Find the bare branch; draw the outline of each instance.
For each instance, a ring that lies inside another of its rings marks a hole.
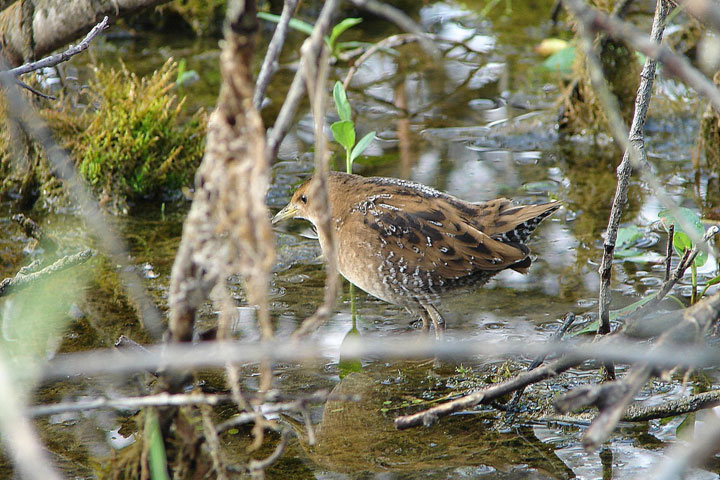
[[[267,133],[266,159],[270,163],[274,162],[281,143],[288,131],[294,119],[295,114],[305,92],[305,84],[304,80],[305,70],[303,64],[309,62],[318,66],[319,57],[326,33],[329,31],[331,19],[338,5],[338,0],[326,0],[311,35],[305,42],[302,49],[303,53],[300,60],[300,66],[295,75],[280,111],[272,128]]]
[[[671,368],[677,365],[699,367],[713,366],[720,363],[720,352],[711,348],[674,346],[670,348],[660,348],[649,352],[635,343],[613,336],[612,342],[598,342],[566,341],[559,344],[550,345],[546,342],[516,341],[494,341],[438,342],[418,339],[408,342],[406,336],[358,341],[351,340],[342,346],[348,358],[376,356],[388,359],[425,359],[436,356],[441,359],[466,359],[478,355],[489,357],[505,358],[511,355],[536,355],[545,354],[570,355],[583,358],[613,361],[631,364],[643,361],[661,368]],[[198,344],[149,346],[146,352],[128,352],[119,357],[114,350],[100,350],[57,355],[40,374],[45,379],[62,378],[71,375],[99,375],[129,373],[146,370],[153,370],[168,364],[179,369],[187,369],[205,367],[225,367],[227,362],[256,364],[260,357],[282,362],[295,362],[321,358],[330,353],[324,345],[312,341],[274,341],[261,344],[250,342],[227,342],[221,347],[220,342],[203,342]],[[28,376],[29,372],[17,371],[19,377]],[[400,341],[402,349],[397,348]]]
[[[589,8],[579,0],[566,0],[565,4],[580,21],[579,28],[583,49],[587,58],[591,80],[605,109],[614,139],[620,145],[624,146],[625,153],[617,170],[618,182],[605,237],[603,255],[599,269],[601,284],[599,295],[599,308],[600,326],[597,334],[606,334],[610,332],[609,312],[610,302],[609,290],[612,271],[612,265],[618,228],[624,205],[627,201],[627,193],[633,166],[639,166],[645,157],[643,133],[657,62],[649,55],[641,72],[641,79],[636,98],[636,106],[629,135],[620,114],[616,98],[612,96],[604,80],[600,63],[593,48],[590,30],[592,23],[591,15],[600,16],[600,13]],[[652,39],[643,41],[658,45],[662,38],[665,20],[668,10],[665,0],[658,0],[650,37]]]
[[[691,250],[685,252],[679,263],[671,276],[661,284],[654,298],[650,300],[635,311],[627,318],[638,318],[643,316],[646,312],[650,311],[658,304],[659,304],[670,291],[683,276],[686,270],[692,265],[704,244],[706,243],[720,231],[718,226],[713,225],[704,234],[701,244],[695,244]],[[670,240],[669,248],[672,248],[672,243]]]
[[[374,14],[385,18],[394,23],[403,31],[415,34],[419,37],[421,44],[425,50],[433,56],[438,57],[440,54],[436,46],[432,43],[424,30],[401,10],[397,8],[377,0],[349,0],[356,6],[362,8]]]
[[[418,41],[421,37],[413,33],[407,33],[390,36],[374,44],[369,48],[359,57],[354,61],[350,67],[343,83],[344,88],[347,90],[354,75],[360,66],[371,56],[385,48],[391,48],[400,46],[411,42]]]
[[[563,317],[563,322],[550,339],[550,343],[557,343],[561,340],[563,336],[575,321],[576,317],[571,311]],[[512,411],[519,402],[522,395],[526,387],[522,387],[515,392],[513,397],[507,405],[506,409]],[[527,369],[529,371],[533,370],[540,366],[545,361],[546,355],[542,354],[533,361]]]
[[[44,68],[52,67],[60,63],[67,61],[73,56],[82,52],[88,48],[91,41],[103,30],[107,28],[109,19],[106,15],[102,21],[93,27],[92,29],[78,45],[71,46],[63,52],[46,57],[38,61],[28,63],[12,69],[7,72],[14,76],[18,76],[27,73]]]
[[[584,359],[580,357],[570,356],[565,356],[543,367],[537,368],[531,371],[525,371],[512,378],[460,398],[453,400],[414,414],[397,417],[394,422],[397,429],[405,429],[423,425],[427,427],[436,422],[439,418],[471,408],[481,403],[489,403],[502,396],[559,374],[582,363]]]
[[[33,417],[53,415],[58,413],[76,411],[83,411],[99,409],[111,409],[125,411],[133,411],[145,407],[200,405],[207,405],[214,406],[233,402],[232,395],[226,394],[209,395],[200,393],[178,394],[161,393],[155,395],[140,397],[129,397],[113,399],[101,397],[89,400],[34,406],[27,408],[28,414]]]
[[[285,41],[289,23],[297,5],[297,0],[285,0],[279,21],[272,38],[268,46],[267,51],[256,82],[253,99],[253,103],[256,109],[260,110],[265,94],[265,92],[273,76],[278,68],[278,59]]]
[[[709,99],[716,110],[720,111],[720,92],[715,85],[688,61],[684,56],[676,54],[667,46],[656,43],[637,32],[632,24],[611,17],[596,10],[583,7],[579,0],[566,0],[566,4],[592,32],[603,31],[609,35],[627,42],[631,46],[651,58],[662,63],[665,67],[664,71],[671,73],[703,96]]]
[[[671,267],[672,261],[673,252],[674,232],[675,228],[674,224],[671,224],[668,229],[668,236],[666,248],[665,273],[664,281],[668,281],[670,278]]]
[[[220,452],[221,451],[218,433],[212,419],[212,409],[207,405],[202,405],[200,408],[203,422],[204,438],[209,448],[217,480],[224,480],[227,478]]]
[[[42,98],[50,100],[56,100],[55,96],[45,94],[16,78],[15,81],[17,85],[26,90]]]
[[[317,53],[318,63],[303,62],[302,66],[304,70],[307,89],[310,97],[314,121],[315,157],[315,174],[313,178],[312,194],[319,204],[328,206],[322,214],[318,221],[318,234],[325,249],[324,255],[326,264],[326,283],[323,301],[314,314],[307,318],[303,322],[293,335],[295,339],[312,332],[327,320],[332,313],[340,283],[336,251],[337,247],[334,234],[327,190],[327,178],[329,169],[327,139],[325,134],[326,86],[328,71],[328,61],[329,53],[327,45],[323,42],[319,43],[321,51]],[[304,44],[303,49],[312,49],[313,42]],[[314,53],[311,58],[315,57]]]
[[[583,436],[583,445],[588,449],[596,448],[605,441],[622,417],[623,413],[636,394],[653,374],[659,371],[656,365],[648,362],[644,362],[635,366],[626,377],[617,382],[623,393],[620,399],[600,411]],[[717,294],[683,311],[683,319],[661,335],[653,347],[652,351],[666,346],[693,345],[701,338],[713,323],[718,322],[720,305],[720,294]],[[573,408],[577,408],[579,404],[573,404]]]
[[[720,405],[720,390],[714,390],[702,393],[668,401],[659,404],[646,407],[630,405],[622,418],[623,421],[636,421],[638,422],[661,418],[666,418],[689,413]]]
[[[248,465],[248,468],[251,474],[255,475],[271,465],[281,456],[285,449],[288,441],[293,431],[289,428],[283,428],[281,432],[281,437],[280,441],[273,452],[267,457],[265,459],[259,460],[251,459]]]
[[[683,473],[691,467],[700,465],[716,452],[720,443],[720,421],[715,415],[711,415],[701,430],[695,433],[694,440],[688,443],[679,442],[667,452],[663,460],[652,473],[648,478],[652,478],[656,480],[673,480],[685,477]]]

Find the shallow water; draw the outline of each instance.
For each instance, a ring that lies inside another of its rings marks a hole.
[[[598,266],[610,202],[616,185],[614,169],[620,158],[606,137],[563,137],[555,129],[560,79],[538,67],[542,60],[531,48],[542,39],[555,34],[547,18],[552,1],[526,6],[501,2],[483,19],[480,2],[426,2],[415,14],[426,29],[459,44],[445,53],[444,61],[431,59],[415,45],[402,47],[400,56],[377,54],[356,72],[349,94],[360,136],[374,128],[380,137],[356,163],[356,173],[413,179],[473,202],[503,196],[528,204],[557,197],[566,206],[539,227],[530,244],[536,258],[528,275],[504,271],[481,290],[452,297],[442,305],[449,341],[524,339],[547,340],[567,311],[580,315],[577,328],[593,319],[597,308]],[[299,434],[284,457],[268,471],[269,478],[634,478],[647,476],[675,435],[681,419],[622,426],[599,452],[585,453],[579,441],[588,418],[547,418],[543,403],[575,384],[598,380],[593,364],[530,388],[525,405],[531,414],[507,425],[496,411],[488,408],[446,418],[429,429],[395,431],[391,419],[437,400],[526,365],[527,358],[504,364],[502,359],[478,357],[456,364],[429,362],[390,362],[375,358],[363,359],[361,371],[347,374],[339,367],[338,348],[352,325],[346,285],[333,317],[315,335],[323,343],[323,357],[314,363],[277,365],[275,387],[290,396],[325,388],[344,394],[361,394],[360,402],[331,402],[312,411],[318,443],[309,447],[304,427],[286,417]],[[679,204],[701,212],[714,207],[707,174],[695,175],[690,161],[697,131],[698,100],[663,77],[657,90],[666,100],[680,92],[673,115],[653,115],[648,122],[647,146],[656,174]],[[122,333],[138,341],[149,341],[125,300],[114,295],[112,275],[103,272],[100,259],[78,270],[93,275],[69,297],[62,339],[45,353],[109,347]],[[272,313],[278,337],[286,336],[323,301],[324,271],[317,241],[308,237],[308,224],[294,220],[277,232],[278,259],[272,285]],[[133,423],[112,411],[54,415],[38,422],[43,437],[67,477],[90,478],[99,459],[132,442]],[[145,205],[131,218],[116,219],[158,305],[165,307],[170,272],[187,204]],[[639,226],[643,234],[643,261],[618,261],[614,268],[613,309],[628,305],[657,288],[664,271],[659,264],[666,236],[656,224],[661,203],[645,183],[634,180],[624,221]],[[294,187],[312,173],[312,118],[304,111],[281,148],[267,202],[275,210],[285,205]],[[76,378],[39,387],[34,401],[41,403],[105,395],[144,394],[144,375],[129,379]],[[400,334],[410,342],[419,335],[406,312],[359,292],[357,297],[359,333],[369,338]],[[177,41],[170,52],[201,73],[202,82],[186,89],[193,103],[211,107],[215,97],[217,49],[213,43]],[[11,276],[25,259],[39,256],[11,223],[9,206],[0,209],[0,267],[2,276]],[[162,62],[167,53],[153,51],[152,45],[167,43],[166,37],[152,37],[137,43],[110,44],[97,55],[100,59],[121,53],[130,67],[143,71]],[[44,226],[63,238],[68,250],[93,243],[76,217],[55,215],[41,218]],[[252,307],[248,307],[238,280],[229,285],[238,307],[235,335],[248,340],[259,338]],[[682,394],[679,384],[657,382],[643,394],[653,403],[663,393]],[[244,458],[245,441],[227,434],[222,439],[229,458]],[[695,470],[688,478],[717,478],[720,467],[715,460],[704,470]],[[198,330],[212,329],[216,317],[209,306],[198,321]],[[253,366],[244,366],[246,389],[257,388]],[[713,277],[718,267],[713,259],[699,271],[702,279]],[[379,21],[372,21],[358,37],[371,39]],[[276,92],[264,114],[268,119],[281,100]],[[331,78],[344,78],[347,65],[338,63]],[[689,275],[679,293],[689,297]],[[336,168],[341,168],[343,158],[337,149]],[[140,56],[137,68],[129,61]]]

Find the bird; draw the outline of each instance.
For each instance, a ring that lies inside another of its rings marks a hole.
[[[370,177],[330,171],[326,183],[332,224],[337,246],[335,253],[339,272],[350,282],[374,297],[403,307],[422,322],[422,330],[428,332],[431,322],[438,337],[444,328],[445,322],[437,307],[443,297],[454,292],[480,287],[500,271],[509,269],[526,274],[532,262],[526,242],[539,223],[562,206],[559,201],[530,205],[515,205],[511,200],[500,198],[485,202],[471,203],[417,182],[387,177]],[[292,195],[290,202],[273,217],[272,224],[291,218],[306,219],[316,228],[328,206],[316,198],[309,178]],[[327,251],[320,235],[321,250]]]

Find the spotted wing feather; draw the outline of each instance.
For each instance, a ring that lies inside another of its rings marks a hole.
[[[399,194],[395,192],[393,196],[376,205],[379,213],[375,217],[376,223],[382,226],[382,231],[392,237],[390,247],[396,249],[396,256],[411,255],[415,266],[426,272],[433,272],[445,278],[460,278],[481,270],[490,271],[500,271],[524,260],[530,252],[526,246],[505,243],[486,234],[461,217],[457,209],[450,203],[442,199],[436,199],[434,209],[428,210],[421,197]]]

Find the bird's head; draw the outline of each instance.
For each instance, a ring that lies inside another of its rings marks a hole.
[[[316,211],[318,207],[313,200],[315,196],[311,193],[315,191],[311,186],[311,180],[307,180],[295,191],[289,203],[274,216],[272,220],[272,224],[276,224],[284,220],[294,218],[299,218],[308,220],[314,224],[317,217]]]

